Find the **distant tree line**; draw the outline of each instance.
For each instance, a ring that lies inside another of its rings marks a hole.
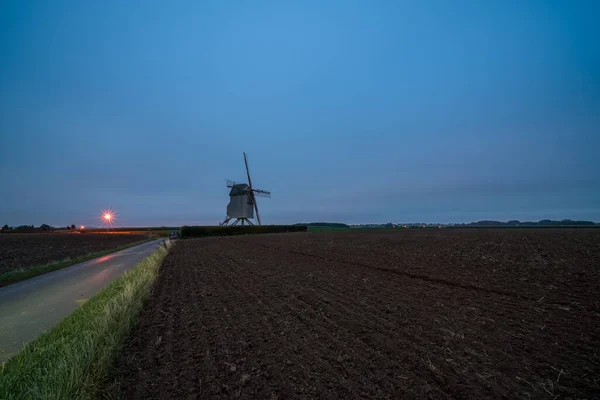
[[[300,226],[316,226],[325,227],[342,228],[346,228],[350,227],[346,224],[342,223],[338,223],[318,222],[313,222],[309,223],[298,223],[293,225]]]
[[[559,220],[553,220],[545,219],[536,222],[532,221],[527,221],[511,220],[507,222],[503,222],[490,220],[485,220],[463,224],[451,224],[454,226],[590,226],[597,225],[594,221],[574,220],[567,219]]]
[[[47,224],[42,224],[37,228],[33,225],[22,225],[15,227],[11,227],[6,224],[1,229],[2,232],[40,232],[38,231],[47,232],[52,232],[56,230],[62,230],[75,231],[77,227],[73,224],[69,225],[63,228],[55,228]]]
[[[536,221],[526,221],[512,220],[505,222],[490,220],[484,220],[467,223],[421,223],[417,222],[407,223],[396,223],[366,224],[361,224],[351,225],[352,228],[409,228],[436,227],[485,227],[519,227],[538,226],[542,227],[555,226],[600,226],[600,223],[596,223],[592,221],[566,219],[560,220],[555,220],[546,219],[535,222]]]

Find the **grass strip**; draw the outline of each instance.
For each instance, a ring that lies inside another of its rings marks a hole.
[[[130,331],[137,321],[138,315],[148,294],[150,286],[158,275],[159,268],[171,244],[167,241],[165,246],[161,246],[152,254],[112,282],[104,289],[59,323],[55,327],[24,347],[16,356],[3,363],[0,369],[0,399],[91,399],[100,397],[101,392],[110,376]]]
[[[0,287],[4,286],[24,280],[73,265],[110,254],[153,240],[155,238],[150,238],[145,240],[134,242],[111,249],[97,252],[89,253],[86,255],[78,256],[74,258],[70,258],[62,261],[54,262],[44,265],[27,268],[18,268],[0,275]]]

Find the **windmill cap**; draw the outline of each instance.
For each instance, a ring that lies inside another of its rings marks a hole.
[[[248,184],[242,183],[240,184],[235,184],[233,185],[231,190],[229,196],[233,196],[246,194],[249,188]]]

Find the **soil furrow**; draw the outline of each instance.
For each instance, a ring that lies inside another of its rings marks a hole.
[[[179,241],[163,265],[155,290],[142,313],[138,328],[129,342],[119,368],[121,397],[135,399],[172,398],[502,398],[590,398],[599,391],[600,308],[595,294],[600,288],[600,231],[576,230],[524,231],[437,231],[259,235]]]

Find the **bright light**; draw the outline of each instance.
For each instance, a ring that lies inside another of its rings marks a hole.
[[[108,225],[112,225],[117,218],[116,214],[113,210],[109,209],[104,209],[106,210],[101,210],[100,219],[104,224]]]
[[[80,230],[84,230],[85,228],[82,224],[80,227]]]

